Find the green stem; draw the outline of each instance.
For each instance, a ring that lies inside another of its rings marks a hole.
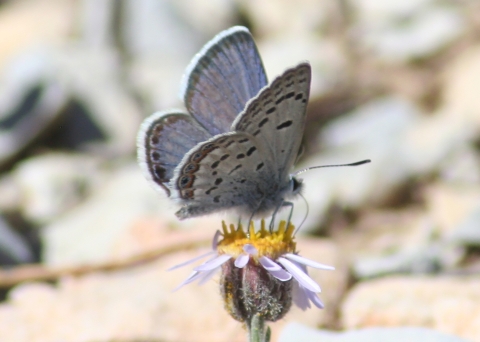
[[[271,332],[269,327],[265,325],[265,320],[259,315],[257,314],[252,317],[251,321],[247,323],[248,328],[248,332],[249,342],[270,342]]]

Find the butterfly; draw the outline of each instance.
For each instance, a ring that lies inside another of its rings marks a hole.
[[[179,220],[232,209],[242,217],[264,217],[287,205],[302,190],[302,183],[290,174],[299,151],[304,130],[311,78],[310,63],[304,62],[286,70],[269,84],[259,53],[251,34],[245,27],[236,26],[221,32],[205,45],[188,66],[182,85],[182,95],[187,111],[171,110],[155,113],[143,121],[137,137],[138,159],[144,174],[156,189],[163,191],[182,207],[175,213]]]

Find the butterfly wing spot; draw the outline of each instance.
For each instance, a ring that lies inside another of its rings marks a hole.
[[[253,136],[257,136],[260,132],[262,130],[258,130],[254,132],[253,135]]]
[[[219,203],[220,199],[221,196],[216,196],[213,198],[213,202],[218,203]]]
[[[211,150],[214,146],[214,144],[212,143],[207,143],[209,144],[205,144],[204,147],[203,145],[201,150],[206,152]]]
[[[230,141],[226,144],[225,145],[224,147],[227,148],[235,142],[232,140]]]
[[[185,173],[191,173],[197,171],[199,167],[199,165],[195,163],[189,163],[183,168],[182,172]]]
[[[246,182],[246,179],[241,179],[240,182],[242,184]]]
[[[295,92],[291,92],[285,95],[286,100],[287,99],[288,99],[294,96],[295,94]]]
[[[285,96],[282,96],[276,100],[275,103],[277,105],[279,105],[285,98]],[[275,95],[278,96],[278,94]],[[268,110],[267,113],[268,115]]]
[[[212,187],[206,191],[205,190],[205,194],[209,195],[212,191],[218,188],[219,187]]]
[[[248,156],[252,156],[250,155],[257,149],[255,148],[257,147],[253,146],[247,151],[246,155]]]
[[[160,158],[160,154],[158,152],[154,152],[151,154],[151,158],[155,161],[158,161]]]
[[[241,153],[237,155],[236,158],[239,159],[243,159],[245,156],[245,154]]]
[[[249,139],[247,138],[243,138],[245,139],[238,140],[238,143],[243,143],[249,141]]]
[[[231,155],[228,154],[223,155],[220,159],[222,161],[223,161],[229,157]],[[234,141],[230,142],[233,143],[233,142]]]
[[[295,100],[299,100],[303,98],[303,94],[301,93],[300,93],[295,96]]]
[[[242,167],[242,166],[243,165],[239,164],[229,172],[228,175],[230,175],[234,172]]]
[[[213,171],[212,174],[213,176],[217,175],[218,172],[217,171]]]
[[[223,181],[223,179],[221,178],[217,178],[215,181],[215,185],[218,185],[222,183]]]
[[[292,125],[292,120],[287,120],[289,121],[286,121],[277,126],[277,130],[280,130],[288,127]]]
[[[260,128],[268,122],[269,120],[268,118],[264,118],[258,125],[259,129]]]
[[[158,136],[152,136],[150,140],[152,144],[156,145],[157,144],[159,143],[159,139]]]
[[[268,115],[273,113],[274,111],[275,113],[276,107],[272,107],[266,111],[267,116]]]
[[[258,164],[256,168],[257,171],[261,169],[262,167],[263,169],[264,163],[262,162]]]
[[[155,178],[159,180],[160,181],[165,181],[166,169],[160,166],[155,166],[154,169]]]
[[[196,162],[200,162],[203,158],[205,155],[205,154],[198,152],[194,154],[193,154],[191,158],[192,161]]]
[[[215,162],[211,164],[211,168],[213,169],[217,168],[221,161],[219,160],[215,161]]]
[[[179,179],[178,184],[179,188],[182,189],[188,188],[192,185],[195,178],[195,176],[193,175],[184,175]]]
[[[194,196],[194,190],[190,190],[192,189],[184,191],[182,193],[182,197],[185,198],[193,198]]]

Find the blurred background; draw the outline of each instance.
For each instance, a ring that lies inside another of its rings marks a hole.
[[[312,64],[313,78],[304,142],[306,150],[297,168],[370,159],[373,163],[355,168],[313,170],[302,175],[309,212],[296,244],[303,256],[337,267],[335,272],[310,272],[323,288],[324,310],[292,310],[283,321],[272,324],[273,341],[328,341],[324,330],[339,331],[330,341],[343,341],[340,331],[374,327],[387,330],[369,329],[365,341],[391,341],[407,327],[429,328],[414,333],[419,339],[480,341],[480,122],[480,2],[473,0],[204,0],[2,0],[0,6],[0,341],[244,341],[246,332],[223,310],[216,279],[203,286],[190,285],[172,294],[171,290],[190,274],[189,269],[166,272],[169,267],[207,251],[209,243],[225,216],[212,216],[179,222],[174,215],[176,208],[164,195],[156,193],[143,177],[136,162],[135,139],[141,121],[155,111],[184,106],[178,96],[182,75],[191,58],[217,33],[234,25],[246,25],[254,36],[270,80],[289,67],[307,59]],[[294,224],[300,225],[308,209],[301,198],[295,202]]]

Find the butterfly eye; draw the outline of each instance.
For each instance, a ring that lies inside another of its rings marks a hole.
[[[298,180],[294,177],[291,178],[292,192],[295,193],[299,192],[302,186],[302,182]]]

